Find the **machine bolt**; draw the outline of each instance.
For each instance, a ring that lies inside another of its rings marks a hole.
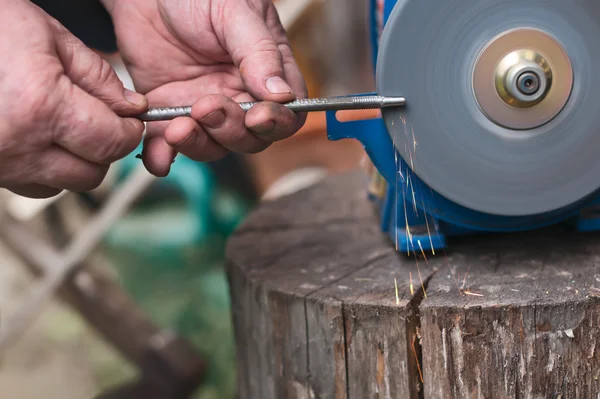
[[[516,108],[529,108],[538,104],[543,101],[551,86],[553,75],[549,64],[542,55],[532,50],[523,49],[514,51],[506,55],[500,62],[496,70],[495,82],[496,90],[504,102],[509,105]]]
[[[517,87],[520,92],[525,95],[531,95],[535,94],[538,90],[540,86],[540,79],[538,75],[534,72],[529,72],[529,71],[521,74],[518,78],[517,83]]]

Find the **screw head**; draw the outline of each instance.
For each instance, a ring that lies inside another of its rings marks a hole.
[[[526,71],[521,74],[518,78],[517,83],[517,88],[522,94],[527,95],[532,95],[536,93],[540,87],[540,77],[534,72]]]

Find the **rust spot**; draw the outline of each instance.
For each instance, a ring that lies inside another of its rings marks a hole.
[[[544,322],[546,323],[539,324],[538,323],[536,327],[537,331],[542,332],[547,332],[552,330],[552,325],[548,322]]]
[[[377,346],[377,384],[380,389],[379,391],[381,392],[382,385],[385,373],[385,367],[384,354],[380,342]]]

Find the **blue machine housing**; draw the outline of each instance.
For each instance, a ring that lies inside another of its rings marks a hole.
[[[543,214],[519,217],[488,214],[466,208],[449,200],[435,192],[415,174],[411,170],[395,149],[382,118],[347,122],[339,122],[334,111],[327,113],[328,139],[333,140],[352,138],[361,142],[377,171],[372,178],[371,187],[380,187],[369,192],[369,198],[379,210],[382,230],[387,233],[395,243],[398,250],[409,253],[415,251],[432,251],[445,248],[447,244],[446,237],[487,232],[505,232],[531,230],[555,224],[562,223],[577,231],[600,231],[600,191],[589,197],[567,207]],[[380,33],[398,0],[371,0],[371,22],[373,62],[376,66]]]

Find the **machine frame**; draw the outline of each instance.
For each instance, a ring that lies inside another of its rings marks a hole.
[[[530,230],[561,223],[571,229],[579,232],[600,230],[600,195],[597,191],[591,196],[569,206],[542,214],[530,216],[506,216],[487,214],[463,207],[445,198],[432,190],[411,170],[396,150],[382,118],[345,122],[341,122],[337,119],[335,111],[328,111],[327,116],[327,130],[329,140],[353,138],[361,142],[376,170],[370,178],[369,187],[369,198],[377,208],[381,219],[381,229],[389,235],[399,251],[408,253],[416,251],[433,251],[446,248],[448,237],[486,232],[506,232]],[[371,13],[370,17],[373,65],[377,66],[379,40],[390,15],[399,0],[371,0]],[[362,95],[371,95],[375,93],[366,93]]]

